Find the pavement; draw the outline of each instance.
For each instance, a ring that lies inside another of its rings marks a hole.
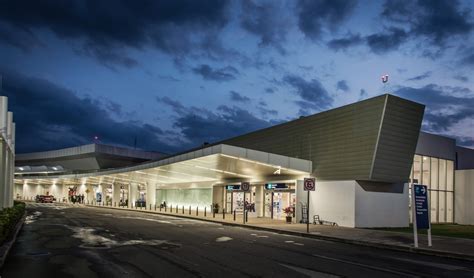
[[[419,234],[419,248],[414,248],[413,239],[413,234],[407,233],[367,229],[362,229],[323,225],[316,225],[310,224],[309,235],[307,232],[307,225],[297,223],[287,224],[282,220],[274,220],[267,218],[248,217],[248,221],[244,226],[242,216],[237,213],[235,221],[232,214],[221,215],[223,213],[213,214],[208,212],[204,218],[204,212],[200,211],[196,215],[196,210],[192,210],[179,208],[177,212],[175,208],[171,212],[152,208],[133,209],[114,207],[98,207],[105,208],[121,209],[166,215],[170,215],[189,218],[241,226],[274,232],[277,232],[320,239],[330,240],[361,245],[412,252],[460,259],[474,261],[474,240],[441,236],[432,236],[432,247],[428,247],[428,240],[426,235]]]
[[[28,204],[26,221],[0,273],[1,277],[429,277],[474,277],[474,264],[468,261],[376,248],[260,230],[168,215],[121,210],[59,204]]]

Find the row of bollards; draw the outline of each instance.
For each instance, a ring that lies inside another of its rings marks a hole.
[[[155,205],[149,204],[148,209],[150,211],[155,210],[153,211],[166,212],[173,213],[173,211],[178,214],[179,212],[179,205],[172,206],[174,205],[165,206],[161,205],[157,206],[155,203]],[[117,206],[117,202],[103,202],[91,201],[87,200],[87,205],[103,206],[117,207],[126,208],[124,207],[129,207],[121,202]],[[147,207],[144,205],[135,205],[131,204],[131,208],[138,209],[140,206],[140,210],[147,210]],[[233,221],[237,221],[237,211],[235,208],[231,213]],[[244,217],[244,223],[248,222],[248,211],[245,211],[242,217]],[[225,208],[222,211],[222,219],[225,220],[227,215]],[[211,207],[212,213],[212,217],[216,219],[216,210]],[[197,206],[195,210],[195,216],[199,217],[199,206]],[[203,216],[207,218],[207,206],[204,207]],[[188,206],[188,215],[192,215],[192,206]],[[181,207],[181,214],[185,214],[185,207],[183,204]]]

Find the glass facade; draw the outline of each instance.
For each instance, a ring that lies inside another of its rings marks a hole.
[[[454,212],[453,208],[454,200],[454,161],[427,156],[415,155],[410,178],[413,183],[423,184],[427,186],[430,192],[430,210],[431,222],[438,223],[450,223],[454,222]]]

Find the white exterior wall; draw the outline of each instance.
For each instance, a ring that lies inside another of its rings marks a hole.
[[[459,224],[470,225],[474,225],[474,168],[469,170],[455,170],[455,194],[454,198],[455,214],[455,222]]]
[[[310,194],[310,202],[309,219],[311,224],[313,220],[313,215],[319,215],[320,219],[328,221],[335,222],[340,226],[351,227],[355,226],[354,212],[355,204],[355,181],[316,181],[316,191],[312,191]],[[297,181],[297,188],[296,192],[297,196],[297,209],[296,213],[297,223],[301,220],[302,216],[301,205],[307,203],[307,192],[303,190],[303,181]]]
[[[310,192],[310,224],[313,220],[313,215],[319,215],[320,219],[323,220],[337,223],[338,226],[351,227],[404,227],[408,226],[409,217],[408,210],[408,190],[406,187],[403,193],[392,193],[370,192],[365,191],[353,180],[351,181],[316,181],[316,191]],[[296,213],[297,223],[302,219],[301,207],[302,203],[306,204],[307,200],[307,192],[303,190],[303,181],[297,181],[297,209]]]
[[[355,204],[355,227],[362,227],[366,228],[373,227],[409,227],[409,205],[408,184],[405,184],[403,193],[396,193],[376,192],[366,191],[355,182],[356,201]]]

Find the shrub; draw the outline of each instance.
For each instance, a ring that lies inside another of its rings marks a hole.
[[[15,201],[13,207],[9,208],[5,208],[0,211],[0,243],[2,243],[10,236],[19,220],[21,219],[24,214],[25,210],[25,203]]]

